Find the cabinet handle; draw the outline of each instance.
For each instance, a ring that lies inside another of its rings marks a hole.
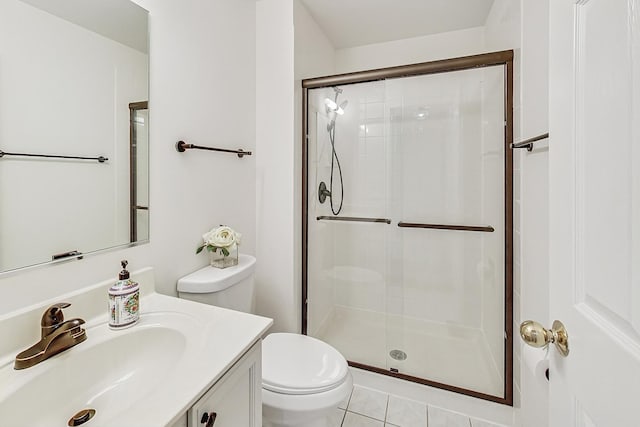
[[[214,425],[217,415],[215,412],[211,412],[209,418],[209,420],[206,426],[207,427],[211,427]]]
[[[202,416],[200,423],[202,424],[206,423],[205,427],[212,427],[214,424],[217,417],[217,413],[215,412],[208,413],[204,412]]]

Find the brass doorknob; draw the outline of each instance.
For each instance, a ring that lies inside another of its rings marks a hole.
[[[562,356],[566,357],[569,353],[568,338],[568,334],[564,325],[558,320],[553,321],[552,329],[545,329],[540,323],[530,320],[526,320],[520,324],[520,335],[524,342],[531,346],[540,348],[548,346],[549,343],[553,343]]]

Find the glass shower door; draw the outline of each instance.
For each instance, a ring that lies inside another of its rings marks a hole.
[[[511,154],[505,150],[508,119],[507,66],[500,64],[364,82],[314,88],[307,91],[307,127],[306,294],[305,333],[328,342],[343,354],[352,366],[497,401],[509,402],[509,323],[511,307],[506,304],[511,285],[510,244]]]
[[[354,363],[375,366],[385,366],[386,332],[386,248],[390,224],[387,213],[387,160],[384,133],[384,101],[385,83],[384,81],[339,88],[331,87],[310,91],[308,105],[309,153],[308,240],[308,281],[314,285],[308,287],[310,306],[308,313],[308,334],[329,342]],[[331,109],[342,104],[342,115]]]
[[[387,89],[389,155],[392,159],[389,210],[395,225],[393,241],[388,247],[390,264],[387,338],[390,366],[396,365],[400,373],[494,396],[503,394],[504,350],[504,281],[505,261],[504,111],[504,68],[500,66],[388,80]]]

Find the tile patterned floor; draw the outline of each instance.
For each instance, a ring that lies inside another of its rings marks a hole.
[[[339,407],[335,414],[333,426],[338,427],[507,427],[483,420],[472,418],[466,415],[446,410],[441,408],[410,400],[376,390],[355,385],[351,394]]]

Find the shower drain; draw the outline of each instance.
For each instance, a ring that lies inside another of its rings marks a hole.
[[[407,359],[407,355],[404,351],[396,349],[389,351],[389,353],[390,357],[395,360],[402,361]]]

